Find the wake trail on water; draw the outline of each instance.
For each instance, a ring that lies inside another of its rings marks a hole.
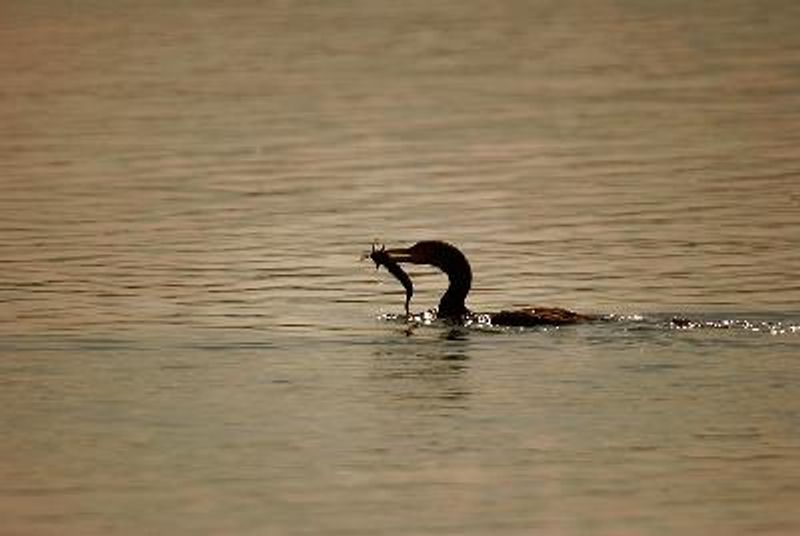
[[[631,329],[644,329],[684,331],[722,330],[773,335],[800,335],[800,319],[786,315],[766,314],[748,314],[744,313],[723,315],[708,313],[695,314],[688,316],[672,313],[630,314],[620,314],[598,315],[596,320],[565,326],[554,326],[514,327],[493,325],[489,314],[473,313],[459,327],[469,329],[498,332],[539,332],[560,329],[580,330],[582,326],[595,326],[606,324]],[[404,324],[410,327],[430,326],[434,327],[453,328],[453,321],[438,318],[435,309],[417,313],[402,314],[394,313],[381,313],[377,318],[382,321]]]

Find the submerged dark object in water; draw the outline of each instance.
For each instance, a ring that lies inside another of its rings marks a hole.
[[[492,325],[505,326],[557,326],[599,319],[597,316],[578,313],[560,308],[546,307],[526,308],[518,310],[473,314],[464,304],[471,287],[472,273],[469,263],[463,253],[451,244],[440,241],[421,241],[408,248],[402,248],[373,250],[370,256],[378,265],[383,265],[404,284],[407,294],[406,309],[408,313],[408,302],[413,291],[411,281],[407,274],[400,268],[399,263],[423,264],[434,266],[446,274],[449,279],[449,285],[439,302],[437,317],[460,323],[464,323],[477,316],[488,317]]]
[[[405,306],[406,315],[409,315],[409,307],[410,301],[413,295],[413,284],[409,276],[395,260],[387,253],[384,246],[377,250],[374,243],[369,257],[376,263],[376,269],[383,265],[396,279],[398,279],[405,289],[406,293]]]

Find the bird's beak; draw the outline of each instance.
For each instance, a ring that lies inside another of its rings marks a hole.
[[[424,264],[424,260],[419,256],[414,254],[410,248],[394,248],[385,250],[385,253],[388,254],[391,259],[398,263]]]

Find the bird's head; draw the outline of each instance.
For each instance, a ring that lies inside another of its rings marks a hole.
[[[456,247],[446,242],[435,240],[428,240],[418,242],[409,248],[395,248],[384,250],[396,263],[405,263],[431,265],[443,271],[452,278],[456,276],[462,279],[471,280],[471,268],[464,254]]]
[[[407,248],[394,248],[385,250],[385,253],[389,255],[394,261],[399,263],[426,264],[442,269],[451,264],[466,260],[463,254],[455,247],[445,242],[432,240],[418,242],[412,246]]]

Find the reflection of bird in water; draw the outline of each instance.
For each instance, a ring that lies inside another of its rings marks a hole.
[[[472,273],[470,265],[463,253],[451,244],[440,241],[421,241],[408,248],[384,249],[374,250],[370,256],[378,265],[383,265],[404,284],[407,290],[406,309],[412,290],[410,279],[397,263],[424,264],[434,266],[446,274],[449,279],[449,285],[439,302],[437,317],[460,323],[463,323],[478,316],[487,317],[492,325],[505,326],[554,326],[570,324],[598,319],[594,316],[576,313],[562,308],[527,308],[518,310],[473,314],[466,307],[465,300],[470,290],[472,281]]]

